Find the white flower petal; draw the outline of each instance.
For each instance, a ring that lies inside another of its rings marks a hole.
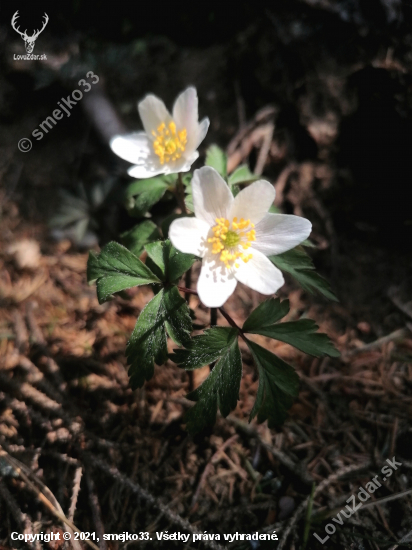
[[[257,224],[267,213],[275,198],[275,189],[269,182],[262,180],[258,180],[239,192],[235,198],[230,216],[231,218],[235,217],[239,218],[249,219],[252,223]]]
[[[206,166],[194,171],[192,182],[192,188],[194,208],[196,217],[204,221],[210,226],[215,226],[215,218],[228,218],[233,201],[233,196],[227,184],[214,168]]]
[[[166,125],[170,122],[171,118],[170,114],[166,108],[165,104],[160,99],[153,95],[147,95],[138,105],[139,112],[145,131],[150,139],[153,139],[152,130],[156,131],[158,127],[161,123],[165,123]]]
[[[128,175],[135,178],[140,179],[144,179],[153,177],[157,175],[165,173],[165,167],[157,167],[153,165],[149,164],[139,165],[133,166],[128,169]]]
[[[255,227],[256,233],[256,240],[253,244],[253,248],[260,251],[267,256],[271,255],[280,254],[295,247],[303,241],[308,238],[311,232],[312,226],[309,220],[298,216],[283,214],[268,213]]]
[[[280,270],[272,264],[270,260],[263,254],[251,247],[247,252],[253,254],[253,257],[246,263],[242,261],[239,261],[239,267],[235,272],[235,276],[237,280],[256,291],[266,295],[273,294],[284,284],[284,279]]]
[[[123,135],[118,135],[111,139],[110,146],[113,152],[121,158],[131,163],[136,164],[144,162],[151,153],[152,149],[151,141],[147,137],[146,133],[141,132]]]
[[[209,119],[207,117],[202,120],[198,126],[197,133],[197,137],[195,145],[195,149],[197,149],[200,144],[204,139],[207,133],[210,123]]]
[[[197,159],[199,156],[199,152],[195,151],[188,157],[182,157],[174,162],[167,165],[170,171],[166,173],[172,173],[185,172],[189,171],[192,165]]]
[[[202,303],[207,307],[221,307],[235,290],[237,283],[236,279],[233,274],[233,272],[229,272],[222,263],[215,260],[216,256],[212,257],[209,255],[203,259],[202,266],[197,286],[197,292]]]
[[[188,144],[189,148],[193,145],[189,142],[197,135],[198,121],[198,99],[196,89],[193,87],[189,87],[179,95],[174,104],[173,111],[173,118],[176,124],[178,130],[186,129],[187,131]],[[194,143],[192,148],[195,148]]]
[[[205,256],[206,246],[209,227],[206,223],[196,218],[183,217],[172,222],[169,229],[169,237],[174,247],[183,253],[192,254],[201,257]]]

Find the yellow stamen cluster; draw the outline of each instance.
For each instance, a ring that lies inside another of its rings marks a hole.
[[[185,128],[180,131],[176,131],[176,124],[171,120],[168,125],[162,123],[158,126],[157,131],[152,130],[152,135],[156,138],[153,143],[154,152],[159,158],[162,165],[166,162],[174,161],[180,158],[185,149],[187,142],[187,132]]]
[[[237,269],[240,264],[236,262],[239,258],[246,263],[254,256],[251,254],[246,254],[242,251],[251,247],[251,243],[256,240],[256,233],[254,229],[254,224],[242,218],[238,221],[236,216],[231,223],[226,218],[215,218],[216,224],[212,229],[214,236],[207,239],[212,245],[212,254],[220,254],[220,259],[228,269],[234,264]]]

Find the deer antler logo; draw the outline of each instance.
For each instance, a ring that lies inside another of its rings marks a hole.
[[[11,24],[13,28],[17,33],[21,35],[25,43],[25,46],[27,53],[32,53],[35,45],[35,41],[47,25],[49,19],[48,15],[44,12],[44,19],[43,26],[40,30],[34,31],[32,36],[27,36],[27,28],[24,33],[20,32],[19,27],[15,27],[18,16],[18,11],[16,11],[11,20]]]

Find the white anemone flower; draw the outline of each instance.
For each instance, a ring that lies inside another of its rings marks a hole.
[[[280,254],[293,248],[309,237],[312,225],[307,219],[292,215],[269,213],[268,211],[275,198],[275,189],[268,181],[258,180],[242,190],[234,198],[227,184],[212,167],[204,167],[194,172],[192,183],[193,200],[195,217],[186,217],[174,220],[169,228],[169,237],[174,247],[184,253],[194,254],[202,258],[202,266],[197,285],[197,292],[202,303],[208,307],[221,307],[234,291],[238,281],[265,295],[275,294],[284,283],[284,278],[280,270],[274,266],[267,256]]]
[[[136,178],[148,178],[161,174],[168,174],[189,171],[193,163],[199,156],[197,149],[205,137],[209,126],[209,118],[204,118],[199,124],[198,117],[198,99],[195,87],[189,87],[179,95],[174,104],[172,116],[162,101],[154,95],[147,95],[138,105],[139,112],[145,131],[124,135],[119,135],[112,138],[110,145],[113,152],[123,159],[134,164],[128,171],[129,175]]]

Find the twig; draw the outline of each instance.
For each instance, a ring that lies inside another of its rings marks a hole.
[[[295,524],[296,524],[307,507],[310,499],[314,500],[324,489],[341,478],[350,473],[361,471],[370,466],[371,462],[369,461],[361,465],[350,465],[342,468],[322,481],[315,489],[313,493],[307,496],[298,507],[283,532],[277,548],[278,550],[282,550],[286,543],[287,539]]]
[[[99,458],[88,455],[88,459],[92,465],[97,467],[122,485],[127,487],[141,498],[147,501],[149,505],[153,506],[161,511],[162,513],[169,521],[192,534],[197,534],[201,533],[195,528],[188,521],[172,511],[168,506],[164,504],[141,486],[124,475],[116,468],[109,465]],[[202,541],[205,546],[213,550],[224,550],[223,547],[218,544],[214,541]]]
[[[80,486],[82,474],[82,467],[77,467],[75,473],[73,480],[73,489],[72,494],[69,511],[67,516],[70,521],[74,521],[74,516],[77,504],[78,495],[80,490]]]
[[[397,341],[402,340],[410,335],[410,330],[403,328],[395,331],[372,342],[361,347],[351,351],[344,355],[343,359],[347,358],[351,358],[356,355],[368,351],[373,350],[393,341]]]
[[[14,498],[4,483],[0,480],[0,495],[8,507],[14,519],[19,526],[21,526],[24,534],[33,534],[31,523],[27,515],[22,512]]]
[[[192,507],[194,506],[199,496],[201,490],[206,481],[207,478],[212,468],[213,464],[215,464],[220,457],[220,456],[228,446],[230,446],[238,437],[237,433],[224,442],[214,454],[206,465],[192,499]]]
[[[95,525],[99,540],[99,546],[101,550],[107,550],[107,544],[103,537],[104,533],[104,528],[101,515],[101,510],[97,495],[95,489],[94,483],[92,478],[90,474],[86,470],[85,476],[89,491],[89,501],[91,506],[93,519]]]
[[[82,533],[64,514],[59,504],[50,490],[35,476],[33,472],[22,463],[12,457],[0,446],[0,455],[13,467],[15,471],[25,482],[32,490],[40,501],[48,508],[50,512],[62,522],[66,524],[68,529],[72,532],[72,544],[75,550],[81,550],[81,546],[79,544],[73,537],[74,532]],[[29,478],[29,476],[35,479],[36,483],[41,487],[43,491],[48,493],[50,498],[54,501],[54,505],[43,493]],[[85,542],[94,550],[100,550],[92,541],[86,539]]]
[[[312,485],[313,481],[312,477],[305,471],[304,471],[300,465],[294,463],[286,454],[272,446],[262,439],[259,433],[254,426],[250,425],[231,415],[230,415],[225,419],[250,437],[257,439],[262,447],[263,447],[274,456],[277,460],[297,477],[306,485]]]

